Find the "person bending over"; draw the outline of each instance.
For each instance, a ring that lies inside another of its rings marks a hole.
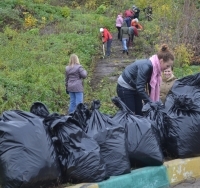
[[[131,111],[137,115],[142,115],[142,111],[143,103],[159,101],[160,92],[161,76],[161,72],[173,65],[174,57],[173,53],[171,52],[166,44],[163,44],[158,52],[152,56],[148,59],[139,59],[127,66],[119,77],[117,83],[117,89],[116,87],[118,97],[124,102]],[[145,87],[148,83],[149,89],[149,94]]]

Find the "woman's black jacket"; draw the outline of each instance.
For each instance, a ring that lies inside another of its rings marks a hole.
[[[122,76],[126,83],[133,87],[134,90],[140,95],[142,99],[145,103],[150,102],[151,102],[151,100],[148,95],[146,91],[145,91],[147,83],[149,87],[149,85],[151,77],[153,70],[153,66],[150,60],[148,59],[139,59],[141,60],[137,60],[129,65],[125,68],[122,74]],[[150,87],[149,88],[150,90]]]

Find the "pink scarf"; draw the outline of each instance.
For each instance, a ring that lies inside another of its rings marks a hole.
[[[160,91],[161,75],[161,69],[159,60],[157,55],[152,55],[154,56],[150,57],[150,61],[152,62],[153,67],[153,71],[151,77],[150,83],[151,89],[150,97],[153,102],[158,101],[159,101]]]

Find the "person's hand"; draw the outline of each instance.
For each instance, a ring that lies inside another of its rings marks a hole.
[[[68,90],[66,88],[66,94],[69,94]]]
[[[102,42],[103,45],[105,42]]]
[[[158,101],[154,102],[150,102],[150,107],[154,110],[158,110],[158,108],[161,104],[162,106],[162,103]]]

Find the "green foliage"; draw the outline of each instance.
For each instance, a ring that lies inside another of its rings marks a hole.
[[[45,3],[45,0],[33,0],[34,3]]]
[[[105,5],[101,5],[96,9],[96,13],[99,14],[104,14],[106,11],[107,7]]]
[[[61,8],[61,12],[62,16],[66,18],[70,16],[70,9],[66,6]]]
[[[179,67],[175,67],[174,69],[174,73],[177,78],[181,78],[185,76],[192,75],[190,74],[195,74],[200,72],[200,67],[198,66],[190,66],[186,64],[184,64],[181,68]]]
[[[10,25],[12,27],[19,28],[22,24],[22,20],[20,20],[19,15],[19,11],[14,9],[12,9],[12,5],[9,5],[11,6],[7,6],[9,7],[5,9],[4,8],[0,8],[0,28],[2,28],[5,26],[9,26]],[[1,32],[2,29],[0,29]]]
[[[188,45],[188,48],[185,44],[182,44],[178,45],[175,49],[175,55],[176,59],[175,61],[175,65],[181,67],[185,66],[190,65],[191,59],[193,57],[193,53],[190,49]]]
[[[97,1],[95,0],[89,0],[85,3],[85,7],[88,9],[92,10],[96,8],[97,6]]]
[[[37,28],[33,28],[35,29],[31,29],[27,31],[28,34],[33,35],[39,35],[39,29]]]
[[[96,99],[100,100],[101,104],[100,112],[101,110],[101,112],[106,114],[113,115],[117,112],[118,108],[112,103],[111,98],[116,96],[116,87],[117,83],[110,83],[108,79],[106,78],[104,78],[99,85],[98,90],[96,92],[90,93],[91,94],[87,96],[89,97],[85,99],[88,101],[92,101]]]
[[[0,52],[0,67],[1,71],[0,75],[3,88],[1,88],[0,97],[6,99],[0,101],[1,111],[9,109],[16,109],[29,110],[31,104],[36,101],[41,101],[47,105],[51,110],[56,112],[65,113],[68,105],[69,97],[65,92],[64,79],[64,73],[65,67],[68,63],[69,55],[72,53],[76,53],[79,57],[82,65],[90,72],[90,68],[93,62],[91,60],[98,50],[99,19],[102,15],[96,15],[97,20],[92,19],[94,15],[86,14],[86,18],[81,15],[83,14],[76,14],[73,21],[68,22],[67,19],[60,23],[53,24],[50,28],[55,31],[60,31],[60,34],[44,34],[50,30],[45,31],[45,26],[43,29],[43,35],[40,35],[40,28],[35,27],[24,32],[24,31],[19,32],[8,27],[4,29],[5,33],[0,33],[0,46],[4,46]],[[89,72],[88,79],[85,80],[85,95],[88,96],[91,94],[91,90],[87,83],[91,77]],[[12,40],[8,39],[12,36]],[[7,97],[4,97],[5,93]]]
[[[89,83],[92,77],[92,70],[96,61],[94,57],[98,55],[100,42],[99,35],[99,27],[106,27],[112,32],[116,32],[115,21],[117,14],[132,6],[132,3],[137,5],[141,10],[140,21],[144,28],[134,40],[134,53],[137,58],[141,58],[148,57],[155,53],[157,45],[165,42],[174,48],[177,57],[175,71],[176,77],[181,77],[196,72],[200,69],[189,66],[190,59],[193,53],[187,45],[183,42],[179,43],[180,38],[184,39],[186,36],[176,35],[185,28],[186,22],[182,25],[177,24],[180,17],[181,13],[178,9],[180,5],[171,0],[167,2],[163,0],[148,1],[140,0],[132,2],[128,0],[110,1],[106,0],[102,1],[93,0],[75,1],[70,1],[73,8],[63,1],[58,2],[54,0],[8,0],[4,1],[0,1],[0,32],[0,80],[1,84],[0,89],[0,108],[1,112],[9,109],[15,109],[28,110],[33,102],[40,101],[47,105],[51,111],[65,113],[69,102],[69,96],[65,94],[64,75],[65,67],[68,63],[68,60],[71,53],[76,53],[79,57],[82,65],[88,72],[88,77],[84,82],[85,102],[89,103],[95,99],[101,100],[101,111],[108,114],[114,114],[117,110],[111,101],[111,97],[116,96],[116,83],[110,83],[106,78],[102,81],[97,91],[92,90]],[[145,20],[142,10],[148,3],[152,3],[153,9],[153,21],[149,22]],[[194,20],[191,26],[193,32],[197,26],[198,22]],[[26,24],[25,30],[22,23]],[[177,30],[177,26],[181,26],[179,30]]]
[[[4,29],[4,33],[7,38],[9,39],[13,39],[14,36],[15,38],[18,34],[16,30],[9,28],[11,27],[6,26]]]

